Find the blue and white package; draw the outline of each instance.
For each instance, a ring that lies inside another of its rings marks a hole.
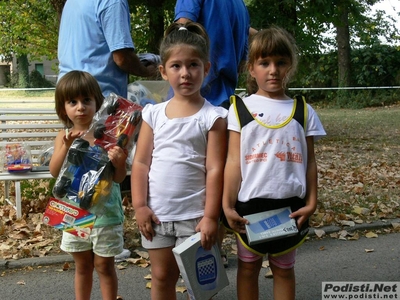
[[[225,269],[221,260],[220,250],[216,244],[209,250],[205,250],[201,245],[201,233],[197,233],[189,238],[183,243],[173,249],[173,252],[191,300],[207,300],[209,299],[229,284]]]
[[[295,219],[290,218],[291,211],[290,207],[284,207],[284,208],[272,210],[244,216],[249,222],[246,226],[246,234],[250,245],[252,245],[272,240],[286,237],[294,235],[298,233],[298,230]]]

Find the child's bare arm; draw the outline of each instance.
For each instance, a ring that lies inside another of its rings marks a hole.
[[[152,222],[159,223],[159,221],[152,210],[151,210],[147,204],[148,192],[148,174],[150,169],[153,147],[153,132],[151,128],[147,123],[143,121],[141,127],[138,140],[135,154],[132,166],[131,179],[131,186],[132,204],[135,210],[136,221],[139,229],[146,239],[151,241],[155,234],[152,226]]]
[[[208,135],[206,166],[206,198],[204,215],[196,230],[201,232],[201,239],[203,248],[210,249],[215,243],[217,239],[218,223],[221,211],[222,205],[223,179],[223,174],[226,157],[226,141],[227,137],[226,126],[226,120],[219,118],[214,124]]]
[[[245,225],[248,221],[240,216],[236,211],[235,207],[241,182],[240,148],[240,132],[229,131],[229,141],[228,154],[224,174],[224,181],[223,204],[224,213],[226,217],[230,227],[237,232],[241,233],[245,233]]]
[[[53,154],[50,161],[49,168],[50,172],[53,177],[57,177],[62,167],[63,163],[68,151],[74,140],[82,135],[84,133],[80,132],[73,133],[67,130],[61,130],[58,134],[55,140],[54,145],[54,149]]]
[[[317,205],[317,166],[315,157],[314,146],[314,137],[310,136],[311,137],[307,137],[307,156],[306,190],[306,198],[305,196],[306,205],[302,208],[292,213],[290,217],[297,218],[297,224],[299,229],[303,223],[315,212]]]
[[[123,149],[118,146],[115,146],[108,151],[108,157],[115,168],[113,177],[113,181],[117,183],[120,183],[125,179],[126,175],[126,163],[127,155]]]

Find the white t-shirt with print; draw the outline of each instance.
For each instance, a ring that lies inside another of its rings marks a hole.
[[[246,202],[253,198],[262,198],[281,199],[293,197],[304,198],[306,193],[307,149],[306,136],[314,136],[315,140],[326,134],[322,125],[315,111],[307,103],[308,113],[305,132],[300,123],[292,118],[294,112],[293,108],[294,100],[276,100],[257,95],[251,95],[243,100],[249,111],[257,121],[252,121],[241,129],[241,166],[242,180],[238,200],[242,202]],[[228,130],[240,132],[240,127],[232,105],[228,115]]]

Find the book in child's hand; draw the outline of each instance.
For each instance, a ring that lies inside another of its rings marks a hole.
[[[252,245],[264,242],[287,237],[298,234],[298,230],[295,219],[290,218],[291,211],[290,207],[284,207],[284,208],[267,211],[244,216],[244,218],[248,220],[250,224],[246,224],[246,234],[250,245]]]

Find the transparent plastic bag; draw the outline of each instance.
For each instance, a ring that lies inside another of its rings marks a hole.
[[[75,204],[84,209],[88,210],[93,214],[100,215],[104,213],[104,205],[108,201],[113,182],[114,168],[108,157],[108,151],[115,146],[121,147],[128,154],[132,152],[134,142],[134,138],[137,134],[142,120],[141,115],[142,108],[141,106],[115,94],[111,93],[104,101],[101,107],[94,117],[91,125],[88,131],[79,138],[74,141],[68,152],[53,189],[53,194],[55,198]],[[84,137],[94,137],[94,144],[92,147]]]
[[[13,143],[6,144],[5,151],[5,166],[8,172],[12,173],[29,172],[32,168],[32,158],[30,148],[28,144],[21,142]]]
[[[89,142],[83,139],[79,138],[74,141],[69,150],[58,177],[53,188],[53,194],[55,198],[74,204],[95,214],[102,214],[104,206],[108,199],[109,194],[111,190],[113,174],[114,170],[106,151],[98,145],[90,146]]]
[[[147,104],[155,104],[163,102],[167,100],[168,90],[169,92],[170,86],[167,81],[135,81],[135,82],[128,84],[128,100],[135,102],[143,107]]]
[[[41,166],[49,166],[50,161],[54,151],[54,143],[52,142],[44,145],[40,150],[40,152],[38,158],[38,165]]]
[[[131,151],[135,140],[135,135],[139,132],[139,128],[142,120],[141,116],[142,106],[139,105],[111,92],[110,96],[106,97],[102,106],[95,116],[89,130],[93,135],[95,139],[94,143],[107,151],[116,145],[127,151]]]

